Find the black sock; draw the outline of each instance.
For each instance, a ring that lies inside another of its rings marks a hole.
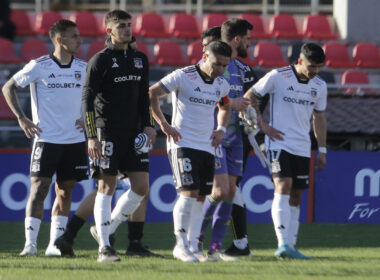
[[[84,224],[85,222],[85,220],[75,215],[73,215],[71,219],[70,219],[68,223],[64,234],[68,241],[70,241],[72,244],[77,234]]]
[[[247,234],[246,210],[245,205],[243,207],[237,204],[233,204],[232,208],[231,219],[231,225],[234,237],[235,240],[244,238]]]
[[[128,238],[130,242],[135,241],[139,241],[142,239],[143,235],[144,222],[134,222],[128,221]]]

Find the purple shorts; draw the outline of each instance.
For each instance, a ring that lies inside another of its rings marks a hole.
[[[215,174],[221,174],[226,173],[230,175],[238,176],[242,176],[243,172],[243,147],[230,147],[226,148],[219,145],[215,150]]]

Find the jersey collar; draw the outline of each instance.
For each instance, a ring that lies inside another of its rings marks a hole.
[[[294,65],[290,65],[292,70],[293,70],[293,72],[297,79],[299,83],[304,84],[308,84],[309,80],[310,79],[302,80],[301,80],[298,74],[295,69]]]
[[[204,82],[204,83],[209,84],[213,84],[213,81],[215,80],[206,80],[202,74],[200,68],[199,69],[199,64],[195,65],[195,67],[199,75],[202,79]]]
[[[64,64],[64,65],[59,62],[56,57],[52,54],[49,55],[52,60],[61,68],[70,68],[74,58],[74,56],[71,57],[71,62],[70,60],[69,64]]]

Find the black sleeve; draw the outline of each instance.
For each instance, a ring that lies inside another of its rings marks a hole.
[[[96,128],[95,123],[95,117],[94,102],[96,95],[100,92],[105,70],[104,65],[101,61],[101,55],[95,55],[89,62],[87,66],[85,83],[83,88],[82,103],[82,109],[84,117],[85,123],[86,134],[88,138],[93,138],[97,136]]]
[[[155,125],[150,106],[149,91],[149,63],[147,58],[144,54],[143,59],[143,75],[142,80],[140,84],[139,101],[138,100],[139,111],[139,115],[141,120],[141,124],[142,128],[147,127],[154,127]]]

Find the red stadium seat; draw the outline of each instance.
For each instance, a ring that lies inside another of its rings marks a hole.
[[[64,18],[62,16],[59,12],[53,11],[44,11],[36,16],[35,27],[36,32],[39,34],[44,35],[48,35],[50,27],[55,23],[60,20]]]
[[[269,34],[274,37],[278,39],[300,39],[304,37],[302,35],[298,33],[297,26],[295,20],[293,16],[288,14],[278,14],[280,15],[275,15],[271,18],[269,26]]]
[[[369,83],[369,79],[367,74],[366,73],[359,70],[348,70],[343,73],[341,83],[343,85],[355,84],[359,84],[368,85]],[[377,93],[372,89],[366,88],[362,89],[358,87],[354,88],[347,88],[345,92],[348,94],[352,95],[356,94],[363,95],[363,94],[367,95],[371,95]]]
[[[154,49],[155,62],[160,65],[171,66],[184,66],[188,64],[188,61],[184,60],[183,57],[181,47],[178,43],[170,41],[163,41],[155,44]]]
[[[203,51],[203,47],[201,43],[201,42],[196,41],[198,42],[193,42],[189,44],[187,50],[187,54],[189,58],[190,61],[188,62],[191,64],[196,64],[202,59]]]
[[[30,39],[23,42],[21,50],[21,58],[22,60],[27,62],[33,59],[35,59],[48,54],[48,49],[46,44],[43,40],[37,39]]]
[[[288,61],[284,60],[281,50],[280,46],[273,42],[259,42],[256,46],[255,44],[254,52],[254,56],[255,60],[259,66],[266,67],[280,67],[284,66],[289,65]]]
[[[169,28],[169,32],[172,36],[180,38],[197,38],[201,37],[199,32],[196,18],[193,15],[184,13],[175,13],[177,14],[173,14],[170,18]]]
[[[166,32],[164,20],[160,14],[155,13],[151,12],[153,13],[143,13],[138,16],[136,20],[136,34],[140,36],[146,37],[157,38],[166,38],[170,37],[170,33]]]
[[[17,119],[16,117],[11,110],[5,100],[5,97],[2,95],[0,95],[0,120],[13,120]]]
[[[151,58],[150,53],[147,46],[143,41],[139,40],[137,42],[138,51],[142,52],[148,57],[149,63],[150,65],[154,65],[155,63],[154,59]]]
[[[355,64],[351,61],[349,56],[348,51],[345,45],[339,42],[330,42],[324,44],[323,48],[325,52],[326,56],[326,66],[334,68],[351,68],[355,66]]]
[[[327,17],[323,15],[309,15],[304,19],[303,26],[303,36],[311,39],[322,40],[334,40],[338,38],[338,35],[333,33],[331,29],[330,24]]]
[[[90,43],[87,54],[87,60],[88,60],[97,53],[105,48],[105,41],[103,40],[95,40]]]
[[[76,24],[81,36],[88,37],[95,37],[104,35],[98,26],[97,18],[96,17],[93,13],[85,11],[79,11],[81,12],[77,12],[73,13],[70,17],[70,20],[74,21]]]
[[[253,26],[253,30],[251,30],[251,38],[256,39],[269,39],[270,37],[270,35],[265,32],[264,24],[262,19],[260,15],[251,13],[244,13],[239,16],[252,24]]]
[[[0,38],[0,64],[10,64],[19,63],[22,61],[16,56],[13,44],[10,40],[4,38]]]
[[[12,10],[10,18],[13,23],[15,24],[16,28],[16,35],[21,36],[31,36],[36,34],[32,26],[28,15],[25,11],[19,10]]]
[[[250,66],[254,66],[258,63],[257,62],[256,60],[252,60],[250,56],[248,54],[248,57],[244,58],[243,58],[239,56],[236,58],[238,59],[244,63]]]
[[[226,14],[222,13],[212,13],[208,14],[203,17],[202,28],[202,32],[212,27],[216,26],[220,26],[222,25],[224,21],[228,20],[228,16]]]
[[[362,68],[380,68],[380,58],[379,49],[377,45],[370,43],[358,43],[354,46],[353,51],[353,60],[356,65]]]

